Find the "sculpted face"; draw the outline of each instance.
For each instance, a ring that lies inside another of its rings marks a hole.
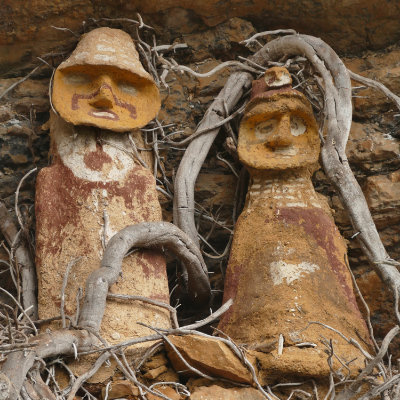
[[[151,76],[144,70],[132,39],[127,33],[120,30],[103,27],[94,30],[84,35],[71,55],[57,69],[54,76],[52,95],[53,106],[63,119],[75,125],[90,125],[119,132],[127,131],[144,126],[155,117],[160,107],[160,97],[158,89]]]
[[[268,97],[256,100],[241,122],[239,133],[238,152],[241,162],[251,169],[264,170],[276,170],[308,166],[315,164],[318,160],[320,147],[317,126],[310,106],[299,92],[289,91],[291,92],[277,92]]]
[[[144,125],[154,117],[154,104],[149,104],[150,100],[159,104],[159,95],[156,86],[141,78],[130,73],[111,66],[94,66],[77,66],[57,71],[54,78],[53,101],[54,106],[64,119],[77,125],[91,125],[116,131],[125,131]]]

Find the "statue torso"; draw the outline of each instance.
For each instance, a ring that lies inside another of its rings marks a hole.
[[[310,321],[318,321],[334,327],[338,326],[343,334],[355,337],[355,329],[362,329],[361,333],[367,341],[368,334],[356,304],[351,278],[345,262],[346,252],[346,245],[333,221],[328,205],[314,190],[308,174],[286,173],[284,177],[266,178],[261,176],[253,178],[250,185],[245,207],[237,223],[225,283],[224,301],[234,298],[234,305],[222,318],[219,328],[237,341],[254,347],[266,345],[277,340],[280,334],[284,335],[286,345],[320,340],[318,330],[310,328],[303,332]]]
[[[49,318],[60,314],[60,302],[61,288],[67,265],[76,258],[81,257],[71,271],[66,290],[65,310],[67,315],[74,315],[77,303],[76,297],[79,288],[84,289],[87,277],[95,269],[99,268],[105,245],[114,234],[126,226],[141,222],[161,220],[161,208],[158,201],[154,178],[149,170],[140,165],[129,153],[130,147],[127,134],[117,134],[88,127],[77,133],[72,126],[56,116],[52,121],[53,161],[51,166],[42,170],[38,176],[36,202],[37,228],[37,260],[39,284],[39,308],[40,318]],[[147,250],[131,254],[124,260],[122,278],[109,289],[111,293],[140,295],[169,303],[169,293],[164,258],[159,252]],[[113,342],[148,334],[149,330],[135,323],[142,322],[157,326],[169,327],[169,313],[164,309],[136,302],[108,300],[101,333],[108,341]],[[127,318],[133,323],[127,324]]]

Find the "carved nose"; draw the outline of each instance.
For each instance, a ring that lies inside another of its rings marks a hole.
[[[113,107],[113,99],[112,94],[108,88],[102,86],[98,95],[93,98],[89,103],[92,106],[96,108],[107,109],[109,109]]]
[[[266,147],[268,147],[272,149],[290,147],[293,143],[293,135],[291,134],[290,121],[290,116],[285,114],[280,120],[278,124],[277,128],[273,133],[269,135],[265,143],[264,143]]]

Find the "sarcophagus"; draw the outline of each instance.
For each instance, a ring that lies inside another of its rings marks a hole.
[[[59,316],[63,283],[69,264],[70,270],[65,288],[64,313],[75,323],[86,280],[92,271],[99,268],[105,245],[114,234],[126,226],[145,221],[160,221],[162,217],[153,173],[139,162],[132,147],[132,141],[140,148],[144,146],[139,128],[154,118],[160,107],[159,92],[152,78],[142,67],[132,40],[127,33],[115,29],[99,28],[85,35],[69,58],[59,66],[55,74],[52,93],[52,102],[57,113],[51,115],[51,165],[41,170],[37,178],[36,197],[37,245],[36,252],[39,286],[39,314],[42,319]],[[139,295],[169,303],[169,293],[164,256],[156,250],[136,251],[124,259],[120,280],[110,288],[110,292],[128,295]],[[130,338],[151,334],[151,330],[136,323],[140,322],[159,327],[170,327],[169,313],[166,309],[140,302],[108,299],[100,333],[110,344]],[[61,326],[57,320],[46,327],[53,329]]]
[[[292,88],[290,74],[283,68],[273,68],[265,73],[265,77],[253,83],[252,97],[240,126],[238,148],[239,157],[250,173],[250,182],[245,207],[237,223],[225,283],[224,301],[233,298],[234,304],[220,320],[219,328],[237,342],[266,353],[261,362],[261,367],[268,376],[296,375],[315,378],[329,376],[330,370],[327,360],[331,350],[355,373],[363,364],[364,356],[356,347],[350,344],[339,334],[322,325],[330,326],[349,339],[356,339],[366,350],[370,345],[369,333],[356,303],[351,276],[347,264],[346,245],[337,228],[326,200],[314,190],[311,177],[317,166],[320,149],[318,131],[311,107],[305,96]]]

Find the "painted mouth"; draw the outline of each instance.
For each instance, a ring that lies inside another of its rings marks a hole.
[[[297,155],[298,152],[297,149],[290,147],[279,147],[274,149],[274,153],[278,154],[276,155],[288,156],[292,156]]]
[[[119,120],[119,116],[115,113],[111,111],[93,111],[93,110],[88,112],[88,115],[92,116],[96,118],[108,119],[109,120],[117,121]]]

